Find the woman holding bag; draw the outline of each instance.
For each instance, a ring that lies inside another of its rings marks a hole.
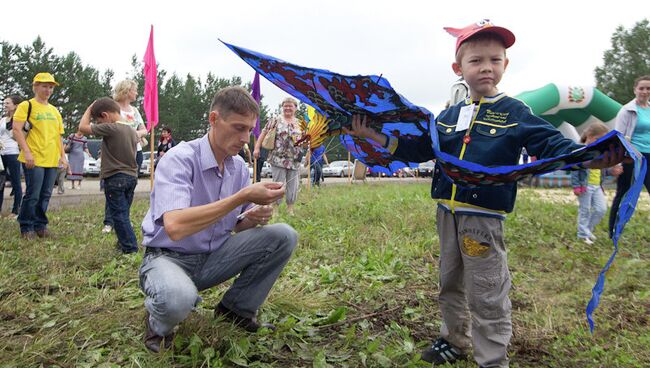
[[[283,100],[282,105],[282,116],[276,118],[268,122],[262,131],[256,143],[253,154],[256,159],[260,157],[260,152],[267,135],[275,135],[275,139],[267,139],[267,143],[271,140],[273,143],[269,153],[267,159],[271,166],[273,181],[278,182],[282,182],[286,184],[286,194],[287,212],[293,215],[293,206],[297,198],[298,186],[300,178],[299,170],[302,158],[305,154],[303,147],[295,146],[295,142],[303,135],[298,121],[295,116],[298,106],[296,100],[290,97]],[[267,148],[266,143],[263,148]],[[278,201],[278,206],[282,201]]]

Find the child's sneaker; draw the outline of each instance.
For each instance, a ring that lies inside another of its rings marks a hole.
[[[579,238],[582,241],[588,245],[591,245],[595,243],[588,237],[581,238],[583,237]]]
[[[441,365],[446,363],[450,363],[452,364],[458,361],[467,360],[467,355],[463,353],[460,349],[456,348],[443,338],[439,338],[433,342],[433,344],[422,352],[421,355],[421,359],[434,365]]]

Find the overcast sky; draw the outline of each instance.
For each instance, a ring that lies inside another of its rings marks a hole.
[[[115,81],[123,79],[130,70],[131,55],[141,60],[148,40],[150,25],[154,24],[156,57],[160,68],[184,77],[187,73],[203,77],[209,72],[221,77],[241,76],[245,81],[251,81],[255,71],[220,43],[218,39],[305,66],[327,69],[344,74],[382,74],[398,92],[415,104],[426,107],[437,114],[449,97],[449,87],[456,78],[451,69],[455,40],[443,30],[444,26],[463,27],[484,18],[512,30],[518,40],[508,52],[510,64],[499,88],[511,95],[552,83],[594,86],[594,68],[602,65],[603,52],[611,47],[611,37],[618,25],[628,29],[650,14],[647,2],[623,0],[609,2],[577,1],[429,1],[341,0],[319,1],[298,0],[158,1],[31,1],[2,7],[4,15],[0,24],[0,40],[26,45],[39,36],[60,55],[73,51],[80,55],[82,61],[103,71],[109,67],[115,71]],[[266,103],[273,108],[287,95],[263,79],[262,90]]]

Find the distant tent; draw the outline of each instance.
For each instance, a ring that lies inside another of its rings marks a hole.
[[[604,94],[594,87],[574,86],[561,85],[550,83],[538,89],[521,93],[515,97],[528,105],[534,114],[543,118],[559,129],[566,136],[578,142],[580,134],[589,123],[596,121],[602,121],[613,130],[615,117],[622,105]]]

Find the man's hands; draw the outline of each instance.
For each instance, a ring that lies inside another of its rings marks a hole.
[[[247,202],[263,205],[271,204],[277,201],[283,197],[285,193],[284,183],[276,182],[259,182],[249,186],[244,189],[245,193],[245,198]]]
[[[244,213],[243,214],[245,219],[246,219],[254,225],[266,225],[272,217],[273,213],[273,205],[261,205],[263,206],[256,205]]]
[[[256,204],[238,216],[238,219],[246,220],[238,222],[236,229],[237,232],[259,225],[267,225],[273,214],[273,208],[272,204],[283,197],[285,193],[285,188],[283,183],[275,182],[258,182],[243,189],[247,202]]]

